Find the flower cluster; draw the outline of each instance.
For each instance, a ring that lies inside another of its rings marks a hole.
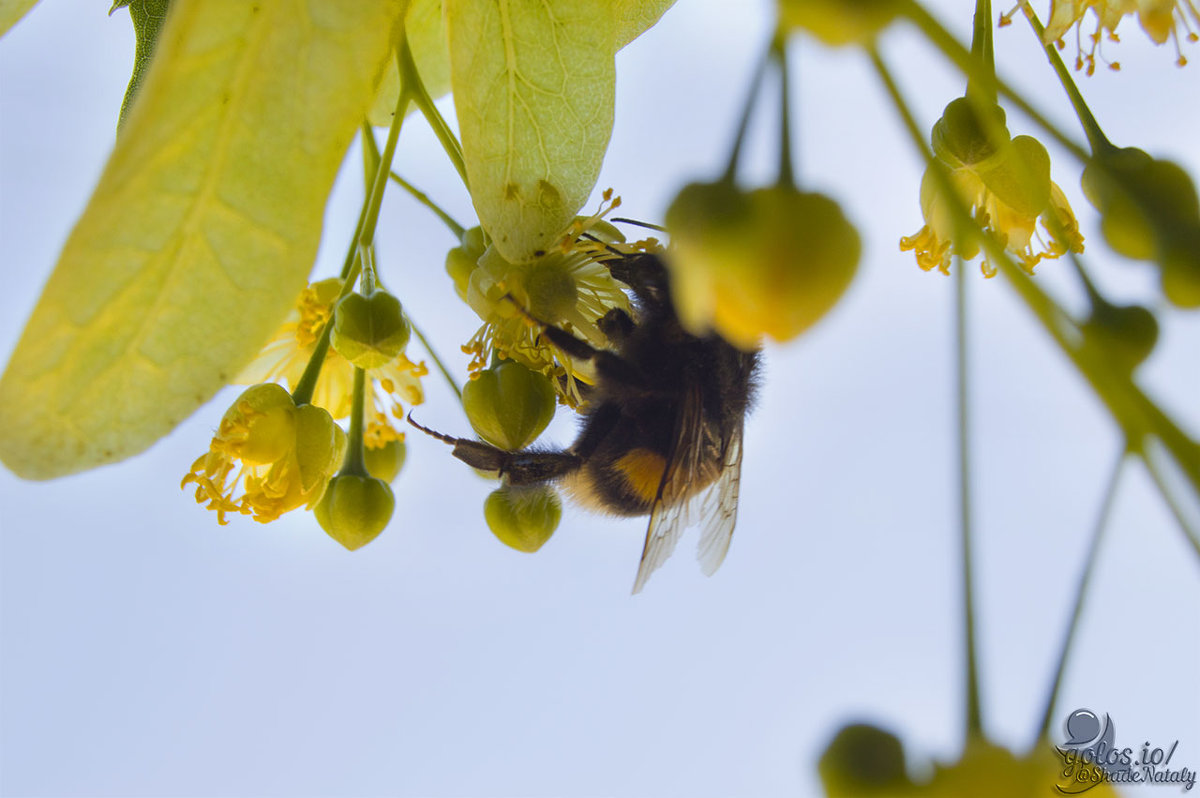
[[[952,255],[968,260],[979,254],[980,244],[976,231],[961,230],[954,202],[965,206],[984,235],[991,235],[1030,275],[1041,259],[1055,259],[1068,252],[1083,252],[1083,241],[1077,221],[1062,190],[1050,178],[1049,158],[1044,147],[1030,136],[1010,137],[1004,125],[1004,112],[996,105],[980,110],[965,96],[950,103],[934,129],[933,141],[937,162],[929,165],[921,182],[920,203],[925,224],[915,235],[901,238],[900,249],[915,251],[918,265],[926,271],[936,269],[948,275]],[[997,270],[986,256],[981,263],[982,272],[990,278]],[[945,176],[957,196],[948,196],[941,185]]]
[[[552,325],[580,336],[597,348],[609,345],[596,322],[615,307],[628,312],[631,308],[627,294],[605,266],[606,261],[619,255],[658,249],[654,239],[627,244],[622,235],[602,218],[621,204],[609,189],[604,194],[604,203],[596,215],[576,220],[551,249],[527,263],[509,263],[492,246],[481,251],[466,277],[465,300],[484,322],[462,349],[471,356],[470,371],[473,376],[486,368],[493,358],[510,359],[551,378],[562,401],[575,408],[583,401],[578,383],[591,384],[595,379],[589,363],[576,360],[541,335],[535,322]]]
[[[1050,16],[1045,28],[1044,41],[1047,45],[1057,43],[1060,49],[1064,47],[1063,37],[1074,27],[1077,53],[1074,67],[1091,75],[1095,72],[1097,59],[1113,70],[1120,70],[1120,62],[1107,60],[1101,51],[1102,40],[1119,41],[1117,27],[1125,17],[1135,15],[1144,32],[1157,44],[1161,45],[1170,40],[1174,46],[1177,66],[1184,66],[1189,62],[1182,51],[1181,38],[1194,43],[1200,38],[1193,26],[1200,28],[1200,14],[1193,0],[1051,0]],[[1083,32],[1084,20],[1090,9],[1096,19],[1093,31],[1085,36]],[[1027,4],[1028,0],[1023,1],[1001,17],[1000,25],[1008,25],[1016,11]]]

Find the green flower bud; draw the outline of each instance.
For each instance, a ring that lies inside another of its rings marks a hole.
[[[445,269],[454,282],[455,289],[461,299],[466,301],[468,284],[471,274],[485,250],[484,235],[481,227],[476,226],[465,231],[462,237],[460,245],[448,251],[445,262]]]
[[[869,45],[875,38],[904,8],[902,0],[778,0],[780,25],[786,29],[803,29],[831,47],[850,44]]]
[[[514,361],[508,360],[481,372],[463,387],[463,407],[473,428],[482,439],[499,448],[511,451],[525,448],[540,435],[554,415],[556,405],[553,384],[548,377]]]
[[[402,440],[394,439],[388,441],[379,447],[366,446],[364,450],[365,466],[370,474],[389,483],[393,482],[402,469],[406,459],[406,443]]]
[[[855,798],[859,796],[892,795],[912,785],[906,773],[903,747],[901,741],[891,733],[867,724],[850,724],[840,729],[819,760],[818,769],[828,798]]]
[[[1130,373],[1152,353],[1158,338],[1159,326],[1153,313],[1141,306],[1115,306],[1105,303],[1096,306],[1091,315],[1080,327],[1084,335],[1084,347],[1093,349],[1099,357],[1117,369]]]
[[[850,724],[840,729],[820,758],[818,768],[828,798],[848,798],[875,795],[893,795],[912,784],[907,775],[902,742],[893,734],[868,724]]]
[[[557,493],[552,487],[544,485],[516,487],[505,485],[490,494],[485,502],[484,513],[487,524],[494,535],[506,545],[519,551],[530,553],[537,551],[552,535],[560,521],[562,512],[561,501]]]
[[[740,348],[755,348],[764,334],[780,341],[790,340],[816,323],[836,304],[856,273],[861,247],[858,233],[833,200],[821,194],[800,192],[789,186],[776,185],[739,196],[735,189],[718,185],[700,188],[688,186],[666,213],[674,248],[667,252],[674,298],[682,323],[698,335],[710,328]],[[707,230],[700,224],[702,212],[723,205],[733,212],[717,218]]]
[[[403,314],[399,300],[385,291],[376,291],[369,296],[352,293],[343,298],[335,308],[331,344],[338,353],[357,367],[365,369],[378,368],[394,360],[404,349],[410,337],[410,326]]]
[[[340,474],[332,479],[323,497],[314,510],[314,514],[322,528],[335,540],[351,551],[358,549],[375,539],[387,525],[394,511],[394,496],[388,484],[381,479],[350,474]]]
[[[1195,187],[1186,172],[1174,163],[1155,159],[1136,147],[1098,152],[1084,170],[1081,183],[1085,194],[1101,215],[1101,230],[1113,250],[1131,258],[1141,260],[1156,260],[1165,267],[1165,261],[1187,248],[1182,242],[1194,242],[1200,235],[1200,202]]]

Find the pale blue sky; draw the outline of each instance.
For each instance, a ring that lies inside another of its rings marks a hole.
[[[379,540],[353,555],[340,549],[303,513],[264,527],[242,518],[222,528],[177,485],[236,392],[225,391],[147,453],[124,463],[50,483],[26,483],[0,470],[0,790],[6,795],[436,795],[791,796],[815,793],[815,759],[838,726],[867,718],[899,732],[914,763],[956,755],[962,718],[951,361],[951,280],[921,272],[895,241],[919,228],[918,165],[862,56],[800,45],[795,77],[799,173],[809,185],[835,194],[865,234],[861,277],[831,317],[797,343],[768,349],[761,399],[748,424],[740,522],[726,565],[710,580],[692,562],[690,537],[639,597],[629,597],[645,523],[595,517],[569,506],[556,536],[535,556],[508,551],[487,532],[480,507],[492,485],[471,475],[438,441],[413,438],[392,524]],[[1119,442],[1099,405],[1000,280],[983,282],[972,267],[972,353],[983,702],[988,729],[1004,744],[1026,747],[1040,712],[1089,530]],[[125,12],[106,18],[107,3],[47,0],[0,42],[0,350],[6,358],[105,160],[133,54]],[[1132,741],[1180,741],[1177,762],[1200,767],[1200,565],[1137,466],[1123,483],[1063,701],[1110,714]],[[623,214],[656,221],[681,184],[719,172],[752,61],[769,24],[765,2],[748,3],[734,16],[718,0],[682,0],[657,27],[618,56],[617,124],[600,183],[624,196]],[[1110,137],[1200,169],[1200,52],[1180,71],[1128,21],[1117,54],[1125,69],[1084,81],[1087,95]],[[478,323],[455,298],[440,263],[452,239],[423,211],[397,193],[384,204],[379,252],[389,283],[462,374],[466,360],[456,352]],[[1200,314],[1166,313],[1159,350],[1141,374],[1153,394],[1198,432]],[[962,85],[910,32],[898,31],[885,46],[928,126]],[[1147,268],[1107,255],[1078,188],[1078,167],[1055,151],[1055,175],[1082,216],[1094,276],[1117,297],[1152,297]],[[466,222],[470,204],[421,123],[402,136],[398,167]],[[996,38],[1003,70],[1069,126],[1070,115],[1027,30],[1017,24]],[[355,160],[330,203],[317,277],[336,271],[362,194]],[[450,433],[468,432],[445,387],[429,377],[422,422]],[[770,112],[753,135],[747,178],[767,180],[774,146]],[[1078,297],[1067,264],[1045,263],[1039,279],[1062,296]],[[573,423],[561,413],[547,439],[569,443]],[[1013,131],[1035,132],[1014,113]]]

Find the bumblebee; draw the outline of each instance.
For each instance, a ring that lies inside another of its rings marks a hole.
[[[567,331],[531,318],[548,340],[571,357],[592,362],[597,380],[587,393],[580,433],[571,447],[561,451],[506,451],[482,442],[443,435],[408,421],[423,431],[453,446],[453,455],[476,469],[495,473],[515,486],[559,481],[574,500],[586,507],[621,516],[651,516],[633,592],[640,592],[650,575],[672,554],[685,528],[702,525],[698,554],[701,570],[710,576],[724,561],[736,522],[744,422],[754,391],[759,352],[744,352],[713,333],[699,338],[682,329],[672,302],[667,269],[658,254],[620,254],[605,261],[613,277],[628,286],[633,298],[634,316],[614,307],[597,324],[613,348],[598,349]]]

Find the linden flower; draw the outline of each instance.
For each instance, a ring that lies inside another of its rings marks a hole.
[[[254,385],[243,392],[224,415],[207,453],[197,459],[181,483],[181,488],[194,482],[196,501],[217,512],[219,524],[226,524],[226,514],[232,512],[252,515],[256,521],[267,523],[302,505],[312,508],[321,498],[330,480],[342,463],[347,445],[345,434],[324,409],[310,405],[297,406],[285,388],[273,383]]]
[[[1191,43],[1200,39],[1192,25],[1200,26],[1200,14],[1193,0],[1051,0],[1050,17],[1045,28],[1045,44],[1056,43],[1063,48],[1062,38],[1073,25],[1076,31],[1077,58],[1075,64],[1076,71],[1086,68],[1087,76],[1095,72],[1097,55],[1110,69],[1119,70],[1119,62],[1108,62],[1100,51],[1101,41],[1106,37],[1113,42],[1120,41],[1115,29],[1126,15],[1136,14],[1141,27],[1154,42],[1160,45],[1171,39],[1176,52],[1178,67],[1188,64],[1180,45],[1181,36]],[[1089,9],[1096,15],[1096,25],[1092,33],[1087,35],[1088,43],[1085,47],[1082,30],[1083,20]],[[1001,25],[1009,24],[1013,14],[1027,3],[1023,2],[1001,17]]]
[[[1056,259],[1069,251],[1083,252],[1083,241],[1076,219],[1062,190],[1049,179],[1049,161],[1042,144],[1027,136],[1017,136],[999,147],[994,153],[972,164],[960,162],[950,163],[939,156],[961,201],[967,205],[984,234],[993,236],[1006,250],[1016,256],[1021,267],[1031,275],[1041,259]],[[927,271],[935,268],[948,275],[952,254],[968,260],[979,254],[979,242],[972,238],[955,236],[955,218],[930,165],[923,176],[920,193],[922,214],[926,224],[914,235],[900,239],[901,251],[914,250],[919,267]],[[980,266],[986,278],[994,276],[997,268],[985,257]]]
[[[293,388],[302,376],[342,289],[343,281],[339,278],[329,278],[309,285],[301,294],[296,308],[291,311],[276,334],[260,353],[234,380],[235,385],[280,381]],[[368,411],[368,427],[364,438],[368,447],[378,448],[390,440],[403,440],[403,433],[396,429],[392,419],[403,419],[403,405],[416,405],[424,402],[420,379],[429,372],[424,363],[412,363],[403,352],[393,361],[379,368],[370,370],[373,409]],[[351,414],[354,367],[331,347],[327,353],[312,399],[313,404],[327,409],[335,419],[345,419]]]
[[[574,333],[599,349],[610,345],[596,323],[612,308],[631,311],[629,298],[605,266],[605,261],[618,256],[613,250],[628,254],[655,246],[653,241],[626,244],[617,230],[601,220],[603,215],[619,205],[619,197],[593,216],[577,221],[553,249],[530,263],[511,264],[489,247],[470,275],[466,295],[467,302],[485,322],[462,349],[473,357],[469,367],[473,376],[487,367],[493,353],[502,358],[512,359],[551,378],[564,402],[574,407],[583,400],[576,381],[592,384],[595,380],[589,363],[577,361],[545,339],[529,317]],[[601,244],[583,237],[584,233],[603,240]],[[605,193],[606,202],[611,198],[611,191]]]

